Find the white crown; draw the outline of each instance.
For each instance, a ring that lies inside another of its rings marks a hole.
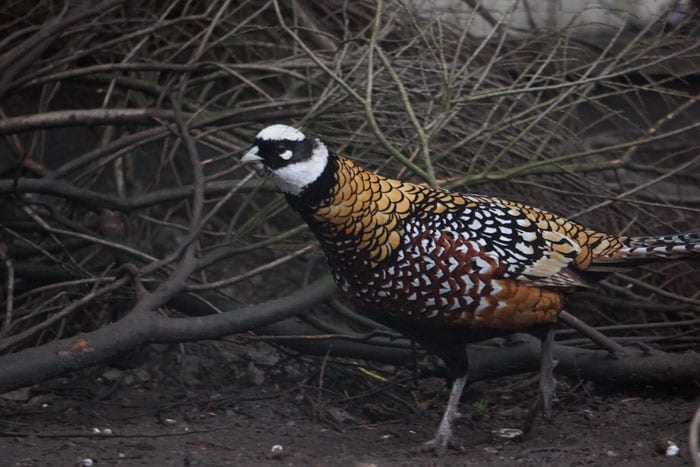
[[[298,130],[290,126],[282,124],[274,124],[263,129],[257,134],[256,138],[268,141],[281,141],[286,140],[297,141],[301,141],[306,138],[304,134]]]

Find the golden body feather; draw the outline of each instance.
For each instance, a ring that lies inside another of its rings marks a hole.
[[[344,290],[369,311],[386,312],[403,319],[428,323],[461,325],[473,327],[520,328],[535,324],[554,321],[562,306],[562,298],[557,288],[588,284],[579,274],[602,257],[614,258],[617,251],[624,249],[626,237],[606,235],[545,211],[514,202],[476,195],[464,195],[390,179],[363,169],[345,157],[337,156],[337,168],[330,194],[306,217],[323,246],[336,279]],[[449,264],[451,258],[460,264],[431,270],[414,267],[420,263]],[[471,266],[474,261],[486,266],[476,269]],[[500,246],[489,241],[498,235]],[[382,293],[382,287],[391,292]]]

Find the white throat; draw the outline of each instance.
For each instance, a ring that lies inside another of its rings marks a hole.
[[[274,182],[281,191],[285,193],[297,196],[301,194],[306,187],[316,181],[322,174],[327,164],[329,155],[327,147],[320,141],[316,140],[311,156],[306,160],[290,164],[280,168],[271,171],[271,176]]]

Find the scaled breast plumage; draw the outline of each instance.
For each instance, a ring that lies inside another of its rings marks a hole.
[[[437,320],[478,326],[522,326],[530,322],[553,320],[562,305],[559,295],[539,287],[583,285],[584,281],[570,265],[584,263],[600,250],[614,248],[613,239],[546,212],[517,203],[476,195],[462,195],[419,185],[392,180],[365,170],[342,156],[337,156],[337,169],[330,195],[320,202],[307,219],[323,245],[332,271],[340,286],[369,311],[389,310],[393,314],[416,320]],[[581,246],[575,238],[600,238]]]

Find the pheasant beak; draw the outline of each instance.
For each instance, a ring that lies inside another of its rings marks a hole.
[[[259,163],[264,159],[258,155],[259,150],[258,146],[254,146],[241,158],[241,162],[246,164],[253,163]]]
[[[254,146],[241,158],[241,162],[247,165],[251,165],[252,167],[258,174],[263,176],[269,174],[269,170],[263,162],[264,158],[259,155],[259,146]]]

